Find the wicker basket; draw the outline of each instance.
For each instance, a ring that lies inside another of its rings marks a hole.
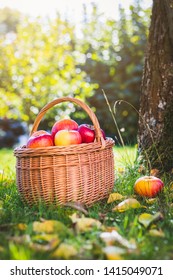
[[[76,145],[64,146],[53,146],[35,149],[23,147],[16,148],[13,153],[16,157],[16,173],[18,189],[24,201],[30,204],[37,204],[41,199],[47,204],[54,203],[57,205],[64,204],[68,202],[80,202],[86,205],[90,205],[97,201],[107,197],[111,191],[114,185],[114,162],[113,149],[114,141],[110,138],[103,139],[99,124],[96,116],[90,108],[79,99],[68,97],[57,99],[47,104],[40,112],[36,118],[32,128],[31,135],[36,131],[40,122],[48,109],[62,102],[74,102],[86,111],[90,118],[94,126],[95,130],[96,138],[95,142],[88,144],[84,143]]]

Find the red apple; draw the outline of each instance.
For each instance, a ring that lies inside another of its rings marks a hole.
[[[45,134],[49,134],[50,135],[47,131],[43,130],[37,130],[39,131],[35,131],[32,135],[32,137],[35,136],[33,137]]]
[[[74,130],[61,130],[56,133],[54,138],[54,142],[56,146],[67,146],[76,144],[80,144],[82,143],[82,139],[80,133],[78,131]]]
[[[161,191],[164,185],[164,183],[158,178],[154,176],[143,176],[136,181],[134,185],[134,191],[138,194],[143,197],[150,197],[148,198],[154,197]]]
[[[84,143],[89,143],[94,142],[95,138],[95,129],[93,125],[85,124],[81,124],[78,128],[79,133],[81,134],[83,144]],[[105,140],[106,138],[105,133],[101,128],[102,135]]]
[[[27,143],[26,147],[29,148],[36,148],[43,147],[52,146],[54,145],[52,135],[49,133],[43,130],[38,131],[34,132],[28,140]]]
[[[53,125],[51,133],[54,139],[55,134],[59,131],[62,130],[76,130],[78,129],[78,125],[74,120],[70,119],[64,119],[62,120],[57,121],[54,125]]]

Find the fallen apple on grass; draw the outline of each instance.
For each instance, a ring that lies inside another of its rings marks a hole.
[[[93,125],[85,124],[81,124],[78,128],[78,132],[79,132],[82,138],[82,142],[85,143],[89,143],[94,142],[95,138],[95,129]],[[106,138],[105,133],[101,128],[102,135],[105,140]]]
[[[52,135],[49,133],[43,130],[38,131],[34,132],[28,140],[26,146],[28,148],[36,148],[52,146],[54,145]]]
[[[54,141],[55,146],[67,146],[76,144],[80,144],[82,143],[82,139],[80,133],[78,131],[74,130],[61,130],[59,131],[55,134]]]
[[[134,185],[134,191],[139,195],[143,197],[147,197],[151,198],[156,196],[162,189],[164,186],[164,184],[161,179],[158,178],[154,176],[143,176],[136,180],[135,184]]]
[[[57,121],[53,126],[51,132],[53,139],[55,136],[55,135],[58,131],[65,130],[76,130],[78,129],[78,125],[77,122],[73,121],[75,120],[69,119],[64,119]]]

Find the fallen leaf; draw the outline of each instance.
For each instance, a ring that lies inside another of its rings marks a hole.
[[[120,229],[118,227],[112,226],[107,226],[109,227],[105,227],[105,231],[108,232],[112,232],[113,230],[118,231]]]
[[[157,169],[151,169],[150,172],[151,177],[152,176],[156,176],[156,178],[159,174],[161,172]]]
[[[153,220],[153,215],[146,213],[144,213],[140,215],[138,219],[139,222],[146,228],[150,225]]]
[[[32,238],[33,241],[38,242],[43,241],[47,242],[51,242],[51,241],[56,239],[57,240],[58,240],[60,244],[60,239],[58,235],[56,234],[46,234],[44,233],[39,235],[34,235]]]
[[[37,221],[33,222],[33,231],[36,232],[40,233],[43,232],[48,233],[52,233],[56,232],[61,233],[67,232],[68,230],[64,224],[62,222],[54,220],[46,220],[42,222],[39,222]]]
[[[23,223],[20,223],[16,225],[16,228],[22,231],[25,231],[27,229],[27,225]]]
[[[54,250],[60,243],[61,241],[57,235],[55,235],[45,234],[44,237],[40,235],[41,236],[33,236],[35,237],[31,239],[34,241],[34,242],[30,243],[30,246],[29,246],[32,250],[42,252],[46,252]],[[36,242],[40,242],[41,241],[50,241],[46,244],[44,243],[42,244],[36,243]]]
[[[122,212],[126,211],[130,209],[134,209],[143,207],[145,207],[141,205],[136,199],[132,198],[129,198],[125,200],[120,203],[115,207],[111,210],[113,211]]]
[[[93,229],[93,227],[100,228],[101,228],[102,225],[100,221],[97,220],[92,218],[88,218],[83,216],[81,218],[77,216],[77,215],[75,212],[74,214],[70,216],[70,217],[72,221],[75,225],[75,227],[77,232],[84,232],[89,231]]]
[[[61,243],[59,247],[53,252],[52,257],[55,258],[62,259],[66,259],[66,260],[71,258],[78,254],[78,252],[76,248],[72,245],[64,243]]]
[[[125,172],[125,168],[123,167],[118,167],[117,171],[119,172],[117,173],[124,174]]]
[[[100,234],[100,238],[108,245],[110,245],[114,243],[115,242],[117,242],[123,246],[129,249],[133,249],[132,250],[136,249],[136,244],[133,242],[131,242],[126,239],[120,235],[117,231],[113,230],[112,232],[103,232]]]
[[[118,200],[120,200],[125,197],[123,196],[119,193],[111,193],[108,198],[107,202],[108,204]]]
[[[107,259],[110,260],[122,260],[123,258],[122,259],[121,255],[126,253],[126,250],[122,248],[115,246],[108,246],[104,248],[103,247],[103,251],[105,254]]]
[[[157,212],[157,213],[153,215],[148,213],[143,213],[138,217],[138,221],[146,228],[150,226],[150,224],[157,221],[158,220],[163,218],[163,215],[159,212]]]
[[[30,235],[26,234],[28,235],[24,235],[16,236],[8,237],[8,240],[13,241],[18,244],[29,244],[31,240]]]
[[[152,229],[150,231],[149,229],[149,234],[154,237],[165,237],[165,235],[163,231],[162,230]]]

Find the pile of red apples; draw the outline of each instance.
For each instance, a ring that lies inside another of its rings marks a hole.
[[[77,144],[86,143],[90,143],[94,142],[95,138],[95,130],[93,125],[85,124],[78,125],[74,120],[70,119],[64,119],[58,121],[54,124],[50,133],[44,130],[39,130],[33,133],[28,140],[27,143],[26,147],[29,148],[36,148],[52,146],[67,146]],[[105,140],[106,138],[105,133],[101,128],[102,135]]]

